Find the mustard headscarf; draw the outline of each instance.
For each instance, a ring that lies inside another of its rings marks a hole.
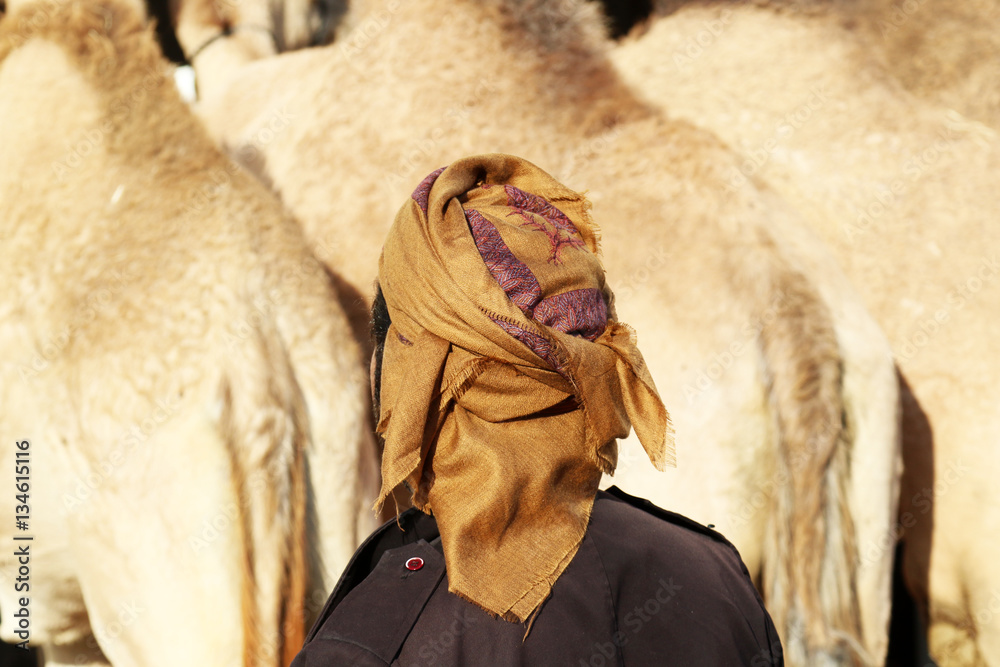
[[[399,212],[384,246],[379,265],[379,281],[391,319],[384,349],[378,431],[385,439],[379,506],[397,485],[407,480],[418,508],[435,516],[442,539],[450,591],[509,621],[523,622],[539,607],[576,552],[585,533],[602,473],[615,471],[618,442],[633,427],[654,466],[674,465],[673,435],[669,419],[631,331],[614,317],[613,296],[605,283],[596,229],[588,214],[589,203],[531,163],[507,154],[468,157],[427,176]]]

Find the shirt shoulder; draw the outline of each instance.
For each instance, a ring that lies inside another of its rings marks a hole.
[[[772,622],[736,548],[719,533],[688,518],[663,509],[614,487],[597,495],[588,532],[602,560],[617,612],[617,620],[626,664],[728,664],[782,665],[780,642]],[[669,651],[669,662],[663,652]]]
[[[648,500],[628,494],[613,485],[607,491],[597,492],[588,533],[604,547],[610,547],[624,559],[633,559],[644,556],[655,555],[662,558],[665,549],[674,558],[692,555],[703,557],[706,552],[716,553],[725,558],[734,557],[742,567],[742,561],[736,548],[722,534],[683,515],[660,508]]]

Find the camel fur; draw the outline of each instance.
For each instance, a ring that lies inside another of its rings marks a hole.
[[[964,0],[957,2],[946,0],[755,0],[757,7],[769,7],[778,14],[800,17],[808,22],[827,21],[857,38],[869,56],[917,97],[955,110],[963,115],[1000,130],[1000,5],[997,0]],[[648,17],[668,16],[690,5],[705,5],[698,0],[656,0],[648,4],[631,0],[601,0],[608,15],[630,14],[635,22],[630,26],[638,35],[649,28]]]
[[[903,536],[903,574],[928,623],[930,653],[941,666],[1000,665],[1000,578],[994,565],[1000,557],[1000,512],[990,499],[1000,468],[999,356],[994,343],[1000,300],[998,285],[1000,238],[993,220],[1000,205],[994,181],[1000,170],[1000,138],[992,128],[914,96],[874,57],[866,39],[826,15],[808,17],[767,7],[690,5],[654,23],[645,35],[625,41],[613,56],[620,72],[654,103],[718,133],[744,156],[726,181],[737,192],[763,179],[808,214],[804,217],[830,247],[888,337],[903,379],[905,469],[899,515],[887,533],[860,546],[865,560],[892,550],[897,537]]]
[[[286,665],[356,545],[373,528],[370,507],[377,485],[364,367],[326,269],[316,261],[296,223],[255,179],[217,150],[178,95],[151,33],[135,10],[115,0],[26,4],[0,21],[0,294],[0,406],[0,461],[13,471],[17,441],[30,442],[30,533],[15,531],[14,504],[0,504],[1,536],[11,545],[14,532],[31,535],[31,643],[43,646],[48,664]],[[11,615],[18,605],[13,585],[0,589],[2,639],[18,642]],[[1,578],[12,583],[19,563],[7,548],[0,558]]]
[[[953,109],[966,116],[1000,130],[1000,3],[996,0],[964,0],[960,2],[948,2],[944,0],[919,0],[866,3],[855,0],[839,10],[841,22],[864,34],[870,49],[885,68],[901,81],[906,89],[919,97]]]
[[[821,243],[804,231],[796,213],[764,186],[726,195],[725,175],[739,164],[734,154],[712,134],[671,119],[637,97],[607,61],[603,23],[592,3],[497,0],[482,2],[365,2],[366,13],[351,18],[356,29],[330,47],[287,54],[249,64],[214,103],[201,107],[210,131],[235,155],[258,149],[245,163],[280,195],[315,243],[331,248],[325,259],[361,290],[369,294],[381,242],[397,209],[427,173],[464,155],[492,151],[513,153],[535,162],[571,187],[587,191],[603,234],[604,257],[621,319],[636,327],[644,354],[677,427],[680,468],[662,475],[645,466],[633,441],[624,445],[617,478],[625,488],[718,528],[736,543],[753,576],[768,592],[766,601],[786,641],[799,636],[813,654],[838,658],[865,652],[858,605],[873,605],[872,617],[887,614],[887,586],[859,595],[859,539],[887,529],[895,501],[898,449],[898,388],[885,340]],[[877,484],[878,506],[860,514],[850,500],[855,478]],[[285,109],[298,119],[282,134],[266,133],[268,119]],[[888,576],[889,557],[877,563],[878,579]],[[871,464],[871,470],[857,470],[855,459]]]
[[[815,19],[826,18],[859,37],[869,55],[916,96],[957,111],[963,115],[1000,130],[1000,3],[995,0],[964,0],[960,2],[940,0],[768,0],[773,6]]]

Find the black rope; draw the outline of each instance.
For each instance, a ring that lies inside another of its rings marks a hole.
[[[271,38],[276,50],[279,50],[277,37],[272,30],[264,26],[253,24],[237,24],[232,26],[226,25],[221,31],[204,42],[190,55],[187,58],[188,63],[193,64],[196,57],[202,53],[207,48],[219,39],[230,36],[239,31],[248,30],[254,30],[267,33]]]

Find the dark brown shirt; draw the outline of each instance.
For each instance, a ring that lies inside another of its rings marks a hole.
[[[380,528],[360,547],[294,661],[292,667],[361,666],[580,666],[746,666],[784,665],[778,635],[735,548],[719,534],[692,521],[612,488],[597,495],[588,531],[577,554],[552,589],[525,638],[526,626],[500,620],[450,592],[438,533],[433,518],[411,509],[400,516],[401,531],[393,521]]]

